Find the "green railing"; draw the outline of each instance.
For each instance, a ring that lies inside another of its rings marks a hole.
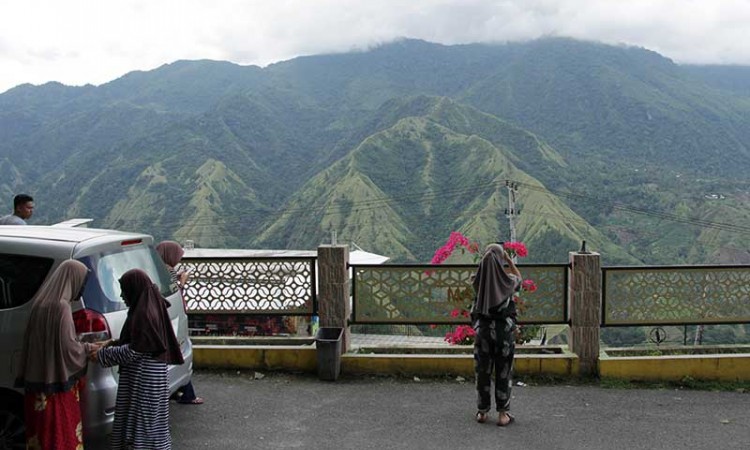
[[[457,324],[470,322],[466,317],[452,317],[452,311],[469,306],[474,296],[470,278],[476,271],[476,265],[351,265],[353,287],[352,324]],[[533,293],[526,292],[522,293],[525,309],[518,318],[520,324],[568,324],[567,294],[568,290],[568,264],[550,264],[546,265],[519,265],[524,278],[534,280],[539,289]]]
[[[608,267],[602,269],[602,326],[627,326],[750,323],[750,266],[708,266],[655,266],[633,267]]]

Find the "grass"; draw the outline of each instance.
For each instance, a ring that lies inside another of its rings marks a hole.
[[[744,345],[726,345],[722,346],[705,346],[697,347],[693,346],[683,347],[669,347],[629,348],[606,348],[605,351],[609,357],[645,356],[659,356],[682,355],[702,355],[725,354],[741,354],[750,353],[750,346]]]
[[[604,378],[599,381],[599,385],[603,388],[612,389],[657,389],[715,391],[727,392],[750,393],[750,382],[745,382],[739,381],[735,382],[719,381],[697,380],[690,377],[686,377],[677,382],[633,381],[618,379]]]

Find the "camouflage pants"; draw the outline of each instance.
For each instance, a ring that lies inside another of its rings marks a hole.
[[[491,406],[491,383],[493,368],[495,373],[495,388],[494,392],[497,412],[508,411],[510,406],[513,362],[515,347],[514,331],[516,327],[515,320],[512,316],[500,319],[489,319],[481,318],[476,320],[473,325],[476,332],[474,349],[474,353],[478,410],[484,412],[489,411]]]

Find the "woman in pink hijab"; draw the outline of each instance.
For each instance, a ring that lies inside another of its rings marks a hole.
[[[76,260],[66,260],[45,281],[32,300],[32,308],[25,334],[22,358],[15,386],[25,390],[25,419],[27,448],[58,450],[78,450],[83,448],[80,400],[80,391],[85,385],[84,378],[87,368],[87,353],[98,348],[97,344],[82,343],[77,340],[70,303],[78,298],[89,270],[84,265]]]

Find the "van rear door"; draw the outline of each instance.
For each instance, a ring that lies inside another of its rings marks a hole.
[[[10,254],[0,254],[0,344],[0,386],[7,387],[13,386],[20,361],[25,331],[31,307],[30,301],[40,287],[52,268],[54,260],[46,257]]]

